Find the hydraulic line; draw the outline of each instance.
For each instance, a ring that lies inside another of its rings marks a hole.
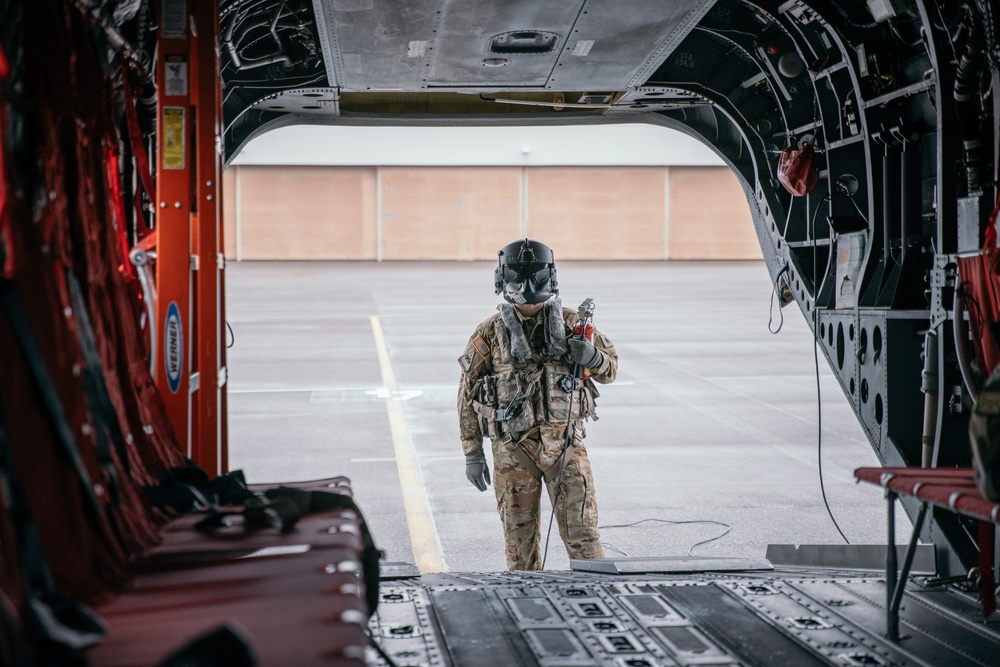
[[[984,43],[982,29],[975,20],[975,15],[972,8],[966,3],[963,24],[967,25],[968,35],[957,64],[953,92],[959,123],[960,132],[962,136],[967,193],[980,193],[983,167],[983,149],[981,134],[980,74],[984,58]]]
[[[938,337],[936,331],[930,330],[925,333],[924,346],[924,366],[921,376],[921,389],[925,394],[924,409],[924,416],[922,434],[922,446],[921,467],[932,467],[938,419],[938,404],[939,400],[938,389]]]
[[[956,282],[953,299],[953,327],[958,363],[965,388],[974,403],[977,399],[978,391],[972,371],[968,355],[968,335],[965,323],[965,300],[962,292],[960,278]]]

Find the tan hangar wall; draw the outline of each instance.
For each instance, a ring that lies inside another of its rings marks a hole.
[[[557,248],[562,259],[662,260],[667,259],[761,259],[746,198],[735,176],[723,167],[294,167],[234,166],[224,176],[225,253],[228,259],[433,260],[471,260],[495,258],[495,250],[515,238],[532,235]]]

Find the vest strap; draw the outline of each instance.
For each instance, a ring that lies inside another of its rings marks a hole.
[[[537,479],[544,479],[546,483],[551,483],[556,480],[563,466],[558,463],[550,467],[547,471],[543,471],[523,448],[522,443],[514,443],[510,436],[506,436],[501,444],[508,449],[513,456]],[[564,461],[571,453],[576,441],[572,439],[567,447],[565,447],[559,461]]]

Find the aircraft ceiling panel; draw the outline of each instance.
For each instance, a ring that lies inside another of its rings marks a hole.
[[[376,3],[372,0],[314,0],[323,10],[315,12],[325,20],[325,24],[317,28],[326,35],[327,57],[333,59],[332,69],[338,84],[344,91],[395,91],[420,89],[433,53],[435,33],[441,17],[443,3],[432,0],[395,0],[390,3]]]
[[[559,90],[621,90],[641,84],[693,27],[712,3],[705,0],[686,0],[669,3],[630,0],[616,3],[587,2],[561,52],[556,68],[549,81],[549,87]]]
[[[471,87],[484,88],[521,87],[544,88],[584,6],[585,2],[540,3],[533,0],[511,0],[495,3],[477,3],[460,0],[443,3],[441,28],[438,32],[427,82],[428,87]]]
[[[342,90],[353,92],[396,92],[448,88],[468,88],[485,91],[514,88],[568,90],[621,90],[641,84],[713,4],[712,0],[683,0],[665,5],[655,0],[629,0],[617,3],[586,1],[539,3],[532,0],[510,0],[500,3],[477,3],[466,0],[401,0],[389,4],[363,0],[315,0],[329,76]]]

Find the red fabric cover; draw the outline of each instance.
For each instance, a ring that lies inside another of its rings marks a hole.
[[[7,318],[0,316],[0,365],[4,370],[4,378],[0,385],[0,407],[7,425],[15,468],[38,530],[41,542],[60,591],[71,597],[86,599],[98,596],[109,586],[121,584],[125,577],[127,556],[114,537],[113,527],[107,520],[111,500],[106,492],[100,495],[101,515],[96,517],[89,509],[89,491],[70,463],[52,427],[51,420],[37,392]],[[28,313],[33,332],[48,331],[38,341],[50,375],[56,378],[56,389],[90,479],[106,488],[108,482],[97,460],[92,436],[83,435],[83,426],[90,423],[80,378],[73,378],[73,367],[82,368],[78,343],[68,328],[52,272],[39,272],[34,264],[19,272],[17,284],[22,302],[36,304]],[[18,246],[18,258],[31,257],[25,246]]]
[[[11,254],[11,233],[9,221],[4,213],[7,197],[7,186],[6,163],[8,162],[7,149],[0,135],[0,253],[7,253],[6,257],[0,256],[0,279],[10,279],[13,275],[13,258]],[[1,45],[0,48],[0,132],[6,127],[5,108],[2,85],[10,75],[7,59]]]
[[[6,55],[1,46],[0,48],[0,81],[5,81],[8,77],[10,72],[9,65]]]
[[[818,181],[818,170],[814,163],[815,152],[813,146],[807,143],[799,149],[786,148],[781,151],[777,171],[777,177],[780,183],[794,196],[803,196],[812,191]]]
[[[909,495],[938,506],[948,508],[955,512],[987,522],[1000,523],[1000,503],[993,503],[983,498],[975,486],[973,468],[859,468],[854,473],[857,479],[885,487],[900,494]]]
[[[124,206],[107,158],[117,150],[118,138],[111,101],[111,85],[101,70],[96,35],[77,8],[59,3],[24,3],[24,34],[49,35],[45,40],[25,39],[19,72],[27,105],[14,111],[33,114],[24,125],[32,134],[22,150],[32,150],[37,173],[15,173],[7,145],[0,147],[4,204],[0,212],[0,228],[9,238],[12,261],[2,279],[10,279],[19,296],[83,462],[98,497],[99,513],[90,510],[89,490],[73,468],[52,427],[52,420],[34,385],[8,319],[0,316],[0,409],[8,426],[15,467],[32,511],[46,557],[60,592],[77,600],[94,601],[126,581],[128,561],[157,543],[156,528],[165,518],[148,506],[140,489],[183,461],[151,378],[137,320],[136,294],[119,269],[123,262]],[[123,500],[118,508],[111,503],[107,473],[97,458],[97,425],[84,392],[82,370],[85,366],[78,334],[79,314],[73,312],[65,275],[69,270],[79,281],[96,339],[103,377],[121,430],[128,440],[128,465],[113,452]],[[0,141],[9,138],[6,119],[0,117]]]
[[[197,515],[178,518],[163,528],[164,540],[141,565],[142,570],[125,592],[96,609],[108,625],[107,639],[87,653],[93,665],[139,667],[158,664],[168,653],[224,623],[241,629],[251,643],[260,665],[295,665],[330,664],[345,667],[361,667],[368,639],[365,632],[367,613],[361,567],[360,518],[350,510],[333,510],[301,517],[292,530],[282,533],[267,528],[245,533],[238,528],[211,533],[192,530]],[[348,480],[344,477],[285,484],[299,489],[352,495]],[[309,551],[284,555],[243,557],[259,549],[299,547]],[[276,485],[253,485],[252,490],[261,491]]]
[[[164,516],[148,506],[140,489],[182,462],[161,401],[148,372],[135,287],[124,269],[123,207],[115,162],[117,143],[109,85],[100,67],[95,32],[77,7],[64,3],[23,3],[23,33],[47,38],[25,40],[18,76],[28,105],[18,108],[31,135],[18,149],[27,152],[32,173],[17,173],[6,158],[11,148],[0,143],[1,230],[6,230],[13,260],[2,277],[17,295],[85,471],[83,476],[75,469],[55,428],[50,409],[38,391],[10,318],[0,316],[0,411],[8,432],[12,459],[59,594],[99,607],[111,631],[108,640],[90,652],[94,665],[151,665],[191,639],[228,621],[251,633],[261,664],[301,664],[364,665],[367,614],[357,519],[346,511],[307,517],[291,532],[257,531],[244,536],[233,531],[207,536],[190,530],[191,518],[175,522],[161,551],[143,562],[144,571],[130,580],[137,561],[154,548]],[[127,439],[125,462],[112,446],[113,468],[120,482],[121,502],[115,505],[108,491],[113,481],[98,455],[98,423],[83,388],[86,366],[81,345],[82,313],[74,310],[69,273],[79,283],[117,426],[110,424],[105,436],[120,430]],[[22,603],[24,592],[10,515],[0,505],[0,603],[5,611]],[[305,546],[307,553],[233,560],[232,555],[272,546]],[[20,639],[0,637],[0,664],[9,664]],[[340,480],[305,487],[336,491]],[[0,118],[0,142],[10,139],[6,119]]]
[[[24,659],[23,637],[24,629],[17,602],[24,598],[24,585],[21,566],[15,547],[15,535],[9,505],[10,491],[0,476],[0,609],[0,615],[7,620],[6,632],[0,632],[0,664],[8,665]],[[9,221],[4,212],[7,196],[6,163],[8,159],[5,145],[0,140],[0,280],[9,279],[13,274],[13,256],[1,256],[11,252],[11,235]],[[6,125],[2,83],[10,76],[9,66],[4,50],[0,44],[0,133]]]
[[[366,604],[357,593],[359,579],[351,569],[356,558],[354,551],[336,548],[314,548],[307,553],[216,562],[193,568],[138,575],[125,593],[97,609],[109,628],[106,639],[87,653],[91,664],[107,667],[144,667],[158,664],[164,657],[192,639],[226,623],[245,630],[261,667],[322,664],[343,667],[364,667],[364,647],[368,645]]]

